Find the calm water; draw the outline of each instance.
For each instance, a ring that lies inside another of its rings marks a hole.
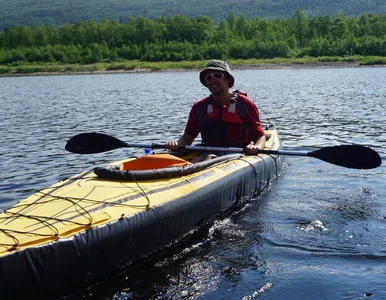
[[[386,299],[386,172],[385,163],[377,169],[362,171],[343,168],[305,157],[288,157],[286,172],[258,198],[251,201],[242,209],[206,228],[175,249],[132,271],[121,274],[96,287],[83,291],[71,298],[100,299],[371,299]],[[143,149],[122,149],[103,154],[81,156],[65,152],[64,147],[67,140],[75,134],[92,131],[104,132],[131,143],[161,142],[177,138],[183,130],[191,104],[207,94],[206,88],[200,86],[197,72],[166,72],[162,73],[0,78],[0,117],[1,139],[0,208],[6,208],[36,190],[50,185],[63,178],[94,166],[130,155],[142,153]],[[243,89],[259,106],[263,123],[273,122],[277,124],[284,146],[291,150],[311,150],[317,147],[353,143],[370,146],[379,152],[385,162],[386,148],[386,68],[359,68],[355,69],[321,69],[235,70],[236,88]]]

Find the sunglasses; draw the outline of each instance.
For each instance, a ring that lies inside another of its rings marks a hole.
[[[209,74],[205,76],[205,80],[208,82],[212,80],[213,79],[219,80],[220,79],[224,78],[225,74],[223,73],[212,73],[214,74]]]

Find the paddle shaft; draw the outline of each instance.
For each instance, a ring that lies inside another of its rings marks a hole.
[[[241,153],[245,152],[243,148],[222,147],[201,146],[195,146],[179,145],[177,150],[185,150],[198,151],[227,152]],[[140,148],[159,149],[166,149],[166,148],[165,144],[157,144],[153,143],[155,144],[126,144],[126,147],[136,147]]]
[[[222,147],[200,146],[191,146],[179,145],[178,150],[204,151],[211,152],[225,152],[242,153],[246,152],[244,148],[226,147]],[[301,156],[312,156],[310,152],[296,151],[272,150],[259,150],[259,153],[264,154],[286,155]],[[151,149],[164,149],[167,147],[163,144],[126,144],[127,147],[148,148]]]

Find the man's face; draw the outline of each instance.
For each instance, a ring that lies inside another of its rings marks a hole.
[[[227,74],[217,71],[208,71],[205,76],[206,83],[208,88],[212,94],[217,95],[215,94],[220,94],[224,92],[224,90],[229,90],[229,78],[225,75]]]

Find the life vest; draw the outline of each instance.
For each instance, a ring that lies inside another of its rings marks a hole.
[[[198,113],[198,117],[202,140],[205,145],[216,146],[224,146],[228,147],[245,146],[250,142],[250,138],[249,129],[244,120],[247,113],[244,103],[238,100],[240,94],[246,96],[246,93],[242,93],[239,91],[235,91],[231,100],[225,105],[221,107],[216,106],[212,97],[210,96],[203,101]]]

